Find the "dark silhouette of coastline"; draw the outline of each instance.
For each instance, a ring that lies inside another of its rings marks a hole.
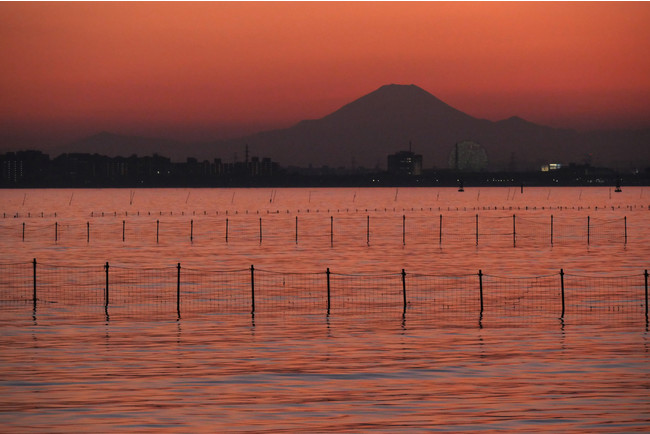
[[[243,162],[225,163],[219,159],[199,161],[193,157],[182,163],[172,162],[169,158],[157,155],[150,156],[110,157],[97,154],[63,154],[53,159],[39,151],[19,151],[0,155],[0,164],[2,168],[1,188],[108,188],[215,187],[388,187],[397,186],[456,187],[461,183],[465,186],[612,186],[650,185],[650,168],[640,171],[619,174],[614,169],[593,167],[588,164],[572,164],[550,171],[495,171],[463,172],[451,169],[423,169],[416,174],[388,172],[382,169],[313,167],[285,167],[267,158],[247,157]]]

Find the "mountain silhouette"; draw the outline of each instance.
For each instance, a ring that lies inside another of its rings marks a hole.
[[[386,168],[386,155],[409,148],[410,142],[414,152],[422,154],[424,167],[447,168],[449,156],[457,142],[468,140],[476,141],[487,150],[490,170],[516,169],[521,170],[539,169],[540,165],[550,162],[573,162],[624,168],[650,164],[650,154],[647,146],[650,130],[632,131],[579,133],[573,130],[553,128],[536,124],[515,116],[496,122],[476,118],[454,108],[417,86],[391,84],[382,87],[346,105],[321,119],[302,121],[290,128],[259,133],[239,139],[215,143],[214,149],[223,155],[242,154],[245,144],[249,145],[252,153],[271,157],[284,165],[346,167],[353,165]]]
[[[178,161],[190,156],[205,159],[221,158],[224,162],[243,161],[247,145],[251,156],[270,157],[283,166],[346,167],[386,168],[387,155],[412,147],[413,152],[423,155],[423,167],[447,168],[449,156],[457,142],[469,140],[479,143],[487,152],[489,170],[539,170],[540,165],[551,162],[570,163],[589,163],[595,166],[606,166],[621,170],[650,166],[650,129],[636,130],[579,132],[567,129],[558,129],[536,124],[515,116],[495,122],[474,117],[452,107],[418,86],[390,84],[380,88],[319,119],[302,121],[289,128],[267,131],[235,139],[204,143],[181,143],[170,140],[123,136],[103,133],[67,146],[66,151],[97,153],[109,155],[148,155],[155,152]]]

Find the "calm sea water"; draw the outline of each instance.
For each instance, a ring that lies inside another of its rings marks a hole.
[[[533,318],[504,311],[445,316],[411,309],[374,312],[274,312],[205,314],[176,318],[169,316],[108,317],[101,309],[86,315],[45,314],[29,305],[0,302],[0,422],[6,431],[211,431],[315,431],[480,430],[614,432],[647,430],[650,425],[650,364],[648,323],[641,306],[629,311]],[[607,287],[616,286],[617,276],[633,276],[633,290],[643,291],[643,270],[650,267],[650,191],[639,186],[616,193],[609,188],[504,188],[432,189],[311,189],[1,190],[0,264],[28,263],[34,258],[46,266],[75,267],[109,263],[118,267],[144,268],[176,265],[213,270],[255,268],[283,273],[332,271],[362,275],[402,271],[447,275],[483,273],[513,279],[557,274],[560,268],[579,277],[608,279]],[[4,278],[3,295],[12,283]]]

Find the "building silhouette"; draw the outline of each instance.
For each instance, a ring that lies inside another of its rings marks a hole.
[[[462,172],[477,172],[486,171],[488,164],[488,159],[486,151],[481,145],[476,142],[468,140],[464,140],[455,144],[450,153],[448,161],[450,169]]]
[[[387,160],[387,167],[390,174],[405,176],[418,176],[422,174],[422,155],[416,154],[411,151],[411,144],[409,141],[409,151],[400,151],[394,154],[388,155]]]

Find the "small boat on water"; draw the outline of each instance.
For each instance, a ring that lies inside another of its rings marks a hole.
[[[622,192],[620,178],[617,178],[615,192]]]

